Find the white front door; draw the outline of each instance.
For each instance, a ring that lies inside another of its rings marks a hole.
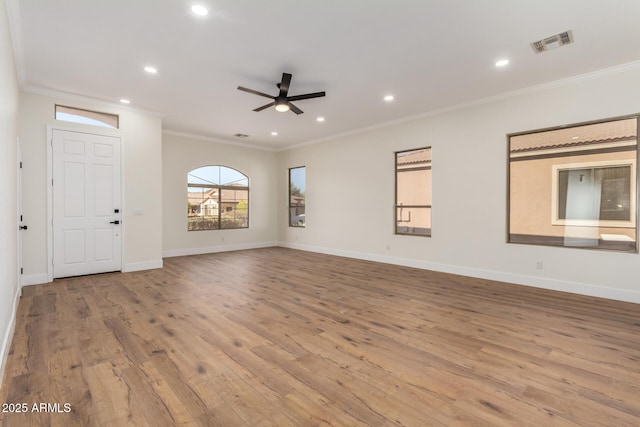
[[[53,277],[57,278],[106,272],[121,270],[121,233],[120,138],[79,132],[52,130],[53,188]]]

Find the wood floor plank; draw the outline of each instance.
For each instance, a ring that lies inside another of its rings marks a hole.
[[[28,403],[28,413],[0,412],[0,426],[356,426],[640,426],[640,305],[594,298],[403,267],[280,248],[260,249],[165,259],[163,269],[60,279],[50,284],[25,287],[17,312],[16,328],[0,393],[0,403]],[[70,412],[58,411],[46,404],[69,404]],[[31,410],[33,404],[45,403],[44,411]]]

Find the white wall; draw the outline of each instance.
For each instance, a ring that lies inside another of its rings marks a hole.
[[[575,249],[506,244],[507,134],[640,112],[640,62],[536,88],[458,109],[341,137],[329,141],[301,146],[279,153],[279,239],[284,246],[388,262],[610,298],[640,302],[640,255]],[[393,151],[433,146],[433,238],[393,235],[394,165]],[[286,227],[287,167],[307,166],[306,229]],[[541,270],[535,269],[537,260],[544,262]]]
[[[277,158],[275,152],[222,143],[166,132],[163,136],[163,188],[164,214],[163,243],[165,256],[173,256],[269,246],[277,245],[277,231],[276,218],[278,186],[277,178]],[[222,165],[236,169],[248,176],[250,189],[249,214],[249,229],[197,231],[187,231],[186,212],[187,173],[196,168],[209,165]]]
[[[91,132],[116,134],[121,136],[123,141],[124,203],[123,229],[125,234],[123,271],[162,267],[162,173],[161,118],[155,115],[96,101],[68,98],[21,92],[19,115],[20,124],[19,131],[23,154],[23,207],[24,221],[30,228],[24,235],[23,249],[24,285],[47,282],[48,249],[47,251],[47,125]],[[73,124],[54,120],[55,103],[80,108],[118,114],[120,118],[120,129],[115,131],[88,125]]]
[[[17,162],[17,152],[18,86],[15,68],[12,45],[4,0],[0,0],[0,199],[0,350],[0,382],[2,379],[6,358],[12,338],[19,292],[17,268]]]

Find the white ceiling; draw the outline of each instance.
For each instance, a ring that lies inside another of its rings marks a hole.
[[[191,0],[7,0],[21,85],[24,90],[53,90],[117,103],[120,98],[130,98],[132,107],[163,113],[163,129],[216,139],[275,149],[324,138],[625,63],[640,60],[640,0],[319,0],[197,0],[211,9],[208,17],[197,17],[190,12]],[[275,95],[283,71],[293,74],[289,95],[325,90],[327,97],[296,102],[305,114],[279,113],[271,108],[258,113],[251,110],[270,101],[235,89],[239,85]],[[529,43],[571,29],[576,43],[541,54],[534,54]],[[494,63],[504,57],[512,62],[505,68],[495,68]],[[142,71],[147,64],[159,68],[153,77]],[[387,104],[382,97],[393,93],[395,101]],[[232,136],[237,133],[249,134],[246,140]],[[315,122],[318,115],[327,118],[324,123]]]

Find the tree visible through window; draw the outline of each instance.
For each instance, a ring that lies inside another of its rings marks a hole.
[[[431,186],[432,175],[431,170],[431,147],[404,151],[395,153],[396,161],[396,179],[395,230],[396,234],[403,234],[424,236],[431,237],[431,211],[432,207]]]
[[[187,209],[188,231],[248,228],[249,224],[249,188],[248,177],[235,169],[223,166],[206,166],[189,171],[187,179]]]
[[[289,225],[295,227],[305,227],[306,221],[305,205],[306,181],[306,169],[304,166],[289,169]]]

